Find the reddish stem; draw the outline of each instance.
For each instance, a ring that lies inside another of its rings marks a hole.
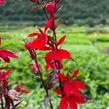
[[[54,43],[57,50],[56,42],[57,44],[57,40],[56,31],[50,28],[53,33],[54,37]],[[58,72],[56,73],[60,72],[60,63],[55,60],[55,62],[57,69]],[[48,21],[49,19],[49,18],[45,9],[43,8],[44,13],[47,19]],[[63,90],[63,88],[60,78],[59,80],[59,85],[61,90]],[[62,2],[63,0],[60,1]],[[58,65],[57,66],[57,64],[58,64]]]
[[[40,76],[41,81],[43,86],[46,93],[46,96],[49,97],[48,89],[47,88],[42,76],[42,73],[38,65],[37,54],[36,55],[35,51],[33,51],[35,56],[34,61],[36,65],[36,66],[38,69],[38,73]],[[53,106],[51,102],[51,99],[49,100],[50,108],[53,109]]]

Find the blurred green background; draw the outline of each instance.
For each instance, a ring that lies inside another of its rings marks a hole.
[[[61,6],[61,11],[58,12],[56,16],[57,18],[59,17],[65,19],[67,24],[88,25],[93,26],[99,24],[99,23],[104,24],[109,24],[109,8],[108,3],[109,5],[109,0],[64,0],[63,4]],[[29,1],[31,0],[16,0],[18,1],[12,0],[7,0],[7,3],[5,5],[1,6],[0,7],[0,24],[15,24],[16,26],[16,22],[18,24],[25,24],[36,25],[40,23],[35,21],[41,21],[40,25],[44,23],[45,17],[45,16],[41,14],[44,12],[40,11],[33,11],[31,10],[37,6],[31,2]],[[47,1],[49,0],[44,0]]]
[[[91,1],[83,0],[66,0],[63,5],[63,10],[55,17],[62,17],[65,21],[65,25],[59,25],[56,31],[58,35],[58,40],[62,35],[67,35],[66,40],[62,47],[70,51],[74,60],[76,61],[76,63],[71,61],[63,61],[65,66],[64,71],[66,72],[70,65],[70,68],[80,68],[80,72],[76,79],[83,81],[86,85],[87,89],[84,93],[87,99],[88,103],[84,105],[80,105],[78,109],[109,109],[109,31],[108,18],[109,6],[108,8],[109,0],[89,0]],[[40,85],[39,79],[35,80],[35,75],[32,71],[27,65],[32,63],[27,52],[24,47],[24,41],[28,34],[32,32],[37,31],[33,26],[39,25],[41,26],[45,21],[45,17],[41,18],[40,16],[42,12],[40,11],[36,12],[32,12],[31,10],[34,4],[30,3],[30,1],[24,0],[25,1],[19,0],[13,3],[13,0],[8,0],[6,5],[0,7],[0,34],[3,40],[1,48],[13,50],[21,58],[17,59],[11,59],[11,64],[5,64],[6,68],[12,67],[13,71],[10,77],[10,81],[21,82],[24,84],[24,88],[28,89],[32,92],[28,95],[24,95],[24,99],[19,108],[20,109],[48,109],[44,107],[43,100],[43,96],[45,95],[44,91]],[[45,54],[41,52],[37,52],[39,57],[38,59],[42,66],[43,74],[44,76],[47,72],[44,71],[45,62],[41,59]],[[54,109],[56,109],[57,104],[59,104],[59,100],[56,95],[52,92],[49,93],[55,97],[52,97]],[[40,24],[37,19],[38,18],[43,21]],[[68,9],[69,6],[69,11]]]

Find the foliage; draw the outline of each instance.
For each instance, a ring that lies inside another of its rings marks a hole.
[[[79,64],[74,64],[70,62],[66,62],[65,67],[65,71],[67,71],[67,67],[69,66],[80,67],[80,73],[77,78],[80,79],[86,84],[87,88],[87,99],[92,102],[88,104],[80,106],[80,109],[96,109],[96,108],[100,109],[104,109],[109,107],[109,102],[108,104],[109,96],[108,90],[109,82],[109,77],[108,73],[109,69],[109,55],[107,54],[103,51],[104,49],[109,47],[108,26],[98,26],[94,28],[84,27],[76,27],[72,26],[68,27],[63,27],[66,28],[66,32],[61,26],[57,30],[59,34],[59,40],[63,33],[68,34],[67,39],[63,45],[63,49],[64,48],[70,51],[71,51],[73,57],[77,62]],[[23,101],[21,106],[20,109],[30,108],[37,109],[43,108],[43,105],[39,102],[44,100],[42,99],[43,95],[43,91],[38,85],[35,79],[34,78],[34,73],[29,68],[27,64],[28,63],[32,64],[31,63],[33,62],[29,59],[28,54],[25,50],[24,52],[24,46],[23,49],[18,46],[20,44],[20,40],[21,40],[26,37],[28,33],[32,30],[33,32],[33,28],[29,27],[29,28],[20,29],[16,31],[17,27],[15,27],[15,30],[11,31],[13,30],[8,31],[8,33],[4,31],[5,32],[0,33],[3,37],[4,40],[3,43],[4,48],[8,48],[8,47],[12,49],[13,48],[13,51],[21,51],[18,55],[22,60],[19,59],[15,60],[11,60],[11,64],[9,65],[5,65],[8,67],[12,67],[13,71],[13,73],[9,76],[11,76],[10,81],[15,81],[16,83],[20,79],[19,83],[20,82],[24,82],[22,83],[25,84],[25,88],[31,89],[31,94],[27,96],[25,96],[25,100]],[[16,43],[17,42],[13,41],[13,37],[15,37],[15,39],[19,40],[18,45],[16,45],[16,49],[14,48],[10,46],[12,46],[10,42],[12,42]],[[39,61],[45,65],[43,61],[40,58],[44,54],[38,54],[39,57]],[[9,43],[5,43],[5,39],[7,41],[9,33],[11,37]],[[54,105],[58,103],[57,99],[55,97],[54,100]],[[107,30],[103,33],[99,32],[102,30]],[[37,88],[34,92],[33,90],[34,86]],[[38,97],[36,101],[34,103],[36,96]],[[101,39],[97,42],[96,39]],[[93,46],[93,41],[95,41]],[[107,36],[108,37],[103,37],[103,36]],[[20,37],[21,35],[22,33],[22,37]],[[106,41],[102,41],[102,39],[104,40]],[[77,41],[80,40],[79,42]]]
[[[86,84],[87,88],[87,99],[93,103],[81,106],[80,105],[80,109],[96,109],[96,108],[100,109],[104,109],[109,107],[108,101],[109,99],[108,87],[109,85],[109,77],[108,73],[109,69],[109,58],[108,54],[105,54],[102,50],[108,47],[109,47],[108,37],[105,39],[105,37],[103,38],[108,41],[107,42],[95,42],[95,46],[93,45],[92,40],[96,39],[96,37],[99,38],[105,34],[109,35],[107,34],[109,33],[98,33],[101,35],[88,34],[88,37],[85,33],[85,32],[93,29],[95,34],[97,34],[97,30],[94,28],[89,29],[88,27],[75,27],[71,26],[64,31],[61,27],[58,28],[59,34],[59,38],[63,32],[67,33],[68,35],[68,39],[71,38],[69,39],[71,40],[66,40],[64,45],[63,43],[63,48],[67,49],[67,50],[71,51],[73,57],[77,62],[79,64],[74,64],[70,62],[66,62],[65,67],[65,71],[67,71],[67,67],[71,65],[72,68],[72,66],[76,67],[79,66],[80,68],[80,73],[77,78],[80,79]],[[39,94],[43,92],[43,91],[38,85],[35,79],[34,78],[34,73],[29,68],[27,64],[28,63],[32,63],[32,61],[27,59],[29,58],[27,54],[29,54],[27,52],[21,49],[16,45],[17,51],[21,51],[20,53],[18,54],[21,59],[22,57],[22,60],[19,59],[15,60],[11,60],[11,64],[10,67],[14,68],[13,69],[13,74],[9,75],[11,76],[10,80],[16,81],[17,83],[19,78],[21,83],[22,81],[24,85],[28,87],[29,90],[30,88],[32,92],[30,95],[26,96],[25,95],[25,99],[22,103],[22,109],[26,109],[24,107],[30,108],[30,107],[34,109],[42,108],[44,106],[39,104],[43,99],[42,100],[43,95]],[[39,61],[45,65],[43,61],[40,58],[43,54],[38,53],[39,59]],[[24,35],[29,33],[26,31],[24,31],[28,29],[24,29],[23,28],[22,33],[24,33],[23,38],[26,36],[27,35]],[[82,38],[84,39],[85,43],[87,43],[87,38],[90,42],[90,44],[84,44]],[[54,104],[57,104],[57,100],[58,99],[54,98]],[[17,33],[17,37],[15,38],[19,39],[20,33]],[[37,95],[38,99],[34,102],[34,100]],[[98,27],[104,30],[104,28],[108,28],[106,26],[102,28],[100,27]],[[36,89],[34,92],[33,89],[35,85]],[[11,36],[13,36],[13,32],[10,32]],[[72,38],[75,39],[76,42],[74,44],[74,40],[72,40]],[[7,47],[7,48],[11,46],[11,44],[10,43]],[[4,41],[4,45],[6,48],[5,43],[5,39]],[[76,40],[80,40],[80,43],[77,41]],[[5,33],[4,31],[3,35]],[[6,65],[9,66],[8,64]],[[22,63],[22,67],[21,65]],[[26,80],[26,84],[25,82]]]
[[[87,16],[83,14],[83,17],[79,12],[77,16],[73,16],[69,20],[69,15],[71,14],[67,13],[68,15],[62,16],[70,22],[72,18],[74,19],[73,24],[75,21],[80,25],[86,23],[80,21],[85,18],[87,23],[91,27],[83,27],[71,29],[70,27],[63,26],[59,28],[60,32],[58,36],[58,43],[55,32],[56,26],[54,19],[54,15],[58,8],[58,4],[60,0],[56,0],[57,4],[54,6],[54,2],[50,2],[42,5],[44,10],[50,13],[50,19],[48,15],[48,20],[45,26],[43,32],[43,29],[38,27],[39,32],[34,32],[34,29],[32,29],[32,34],[29,34],[29,37],[38,36],[37,38],[33,38],[33,41],[26,39],[30,43],[26,42],[25,44],[25,36],[31,31],[30,27],[23,30],[12,31],[10,27],[11,35],[8,31],[6,33],[1,30],[3,38],[5,41],[2,47],[4,49],[0,49],[0,57],[6,62],[10,62],[10,57],[17,58],[14,53],[5,49],[13,50],[17,52],[22,51],[17,54],[23,58],[16,61],[13,59],[11,60],[12,64],[5,64],[5,67],[2,68],[7,68],[12,67],[15,73],[11,75],[9,81],[13,80],[17,83],[20,79],[20,85],[16,86],[16,90],[8,90],[8,81],[7,77],[10,73],[10,69],[6,72],[0,70],[1,76],[0,80],[1,84],[6,82],[7,84],[3,85],[3,87],[7,93],[1,95],[1,104],[2,108],[4,107],[3,96],[5,97],[6,105],[7,108],[10,108],[10,104],[14,108],[13,100],[19,100],[19,92],[29,93],[29,91],[22,89],[21,81],[30,88],[32,92],[31,94],[27,96],[20,106],[18,108],[23,109],[24,107],[29,108],[44,108],[44,105],[39,103],[43,100],[44,95],[45,97],[44,102],[46,106],[49,101],[51,109],[52,107],[51,100],[53,103],[55,108],[57,108],[57,103],[59,106],[59,101],[60,101],[59,109],[68,108],[68,102],[71,108],[77,108],[77,103],[85,103],[83,96],[78,93],[75,95],[72,91],[80,92],[79,88],[84,91],[85,87],[82,83],[83,82],[85,83],[87,88],[86,93],[82,92],[88,100],[87,105],[80,105],[79,107],[80,109],[85,108],[89,109],[92,108],[101,108],[99,109],[109,108],[109,103],[107,102],[109,99],[109,92],[108,94],[109,86],[109,77],[108,73],[109,69],[109,55],[108,57],[109,50],[109,46],[108,27],[103,27],[101,24],[101,28],[97,27],[92,28],[96,23],[100,23],[105,24],[107,23],[106,19],[102,18],[103,17],[91,14]],[[56,75],[57,72],[57,76],[55,79],[59,78],[59,88],[56,87],[52,89],[57,94],[61,95],[57,101],[57,96],[52,92],[49,91],[54,84],[52,80]],[[61,37],[64,33],[68,34],[67,39],[68,39],[64,45],[61,45],[66,37],[66,36]],[[51,70],[45,71],[45,65],[52,69],[52,73],[48,74]],[[83,0],[83,1],[78,2],[83,6],[81,3],[85,2],[85,5],[89,5],[93,2],[87,2]],[[61,61],[63,62],[64,67],[62,70],[63,74],[60,73]],[[30,60],[29,57],[23,46],[24,42],[26,49],[30,52]],[[68,61],[71,57],[72,53],[73,59],[77,63],[72,63],[72,60]],[[68,71],[68,70],[75,73],[71,74],[65,75]],[[101,21],[95,21],[92,19],[96,19],[97,16]],[[73,70],[79,67],[80,71],[79,75],[77,76],[79,70]],[[41,50],[49,50],[49,53],[45,52],[40,51]],[[38,49],[39,51],[36,55],[35,49]],[[45,61],[41,59],[45,55]],[[66,25],[68,22],[61,21]],[[40,86],[40,79],[43,82]],[[52,67],[52,62],[56,63]],[[74,76],[78,80],[73,80]],[[77,6],[72,9],[80,8]],[[61,28],[65,27],[67,31]],[[19,32],[22,32],[20,36],[19,38]],[[40,71],[40,67],[42,67],[42,72]],[[95,0],[94,4],[98,4]],[[38,14],[42,14],[41,10]],[[71,50],[71,54],[67,51]],[[35,86],[38,90],[34,90]],[[36,96],[39,99],[35,100]],[[69,8],[70,10],[70,4],[68,4]],[[52,34],[55,38],[53,40]],[[49,27],[52,31],[48,30]],[[42,65],[38,64],[39,61]],[[39,0],[38,3],[42,3]],[[67,4],[67,1],[63,2]],[[63,11],[64,13],[67,7]],[[49,79],[46,79],[48,75]],[[36,2],[35,0],[30,1]],[[31,66],[32,70],[29,69]],[[104,7],[104,2],[102,2]],[[17,18],[13,20],[18,20]],[[82,81],[77,81],[80,79]],[[72,90],[67,90],[70,88]],[[41,88],[44,87],[44,90]],[[44,92],[45,89],[46,95]],[[0,64],[2,65],[2,61]],[[35,64],[31,63],[35,62]],[[4,74],[3,76],[2,78],[2,74]],[[2,89],[0,89],[1,91],[2,93]],[[59,99],[61,98],[61,102]],[[55,17],[58,18],[58,16]],[[16,48],[13,47],[16,46]],[[63,47],[63,49],[60,48]],[[73,1],[69,2],[70,3]],[[43,17],[42,18],[44,21]],[[43,71],[43,76],[42,74]],[[55,74],[53,75],[50,74]],[[47,12],[46,15],[47,16]]]
[[[108,73],[109,69],[109,63],[108,65],[109,60],[109,56],[107,55],[105,55],[94,49],[96,49],[91,46],[89,50],[89,47],[85,45],[86,46],[77,45],[73,45],[69,47],[69,49],[72,53],[72,55],[77,62],[78,63],[77,65],[73,64],[70,62],[66,62],[65,67],[65,71],[67,71],[68,67],[69,66],[75,66],[75,67],[79,66],[80,68],[80,73],[77,78],[83,80],[87,87],[87,98],[90,102],[94,102],[95,103],[88,104],[85,106],[83,106],[84,109],[92,108],[93,109],[94,107],[96,108],[97,106],[101,109],[108,107],[109,104],[108,103],[109,96],[108,92],[109,88],[108,89],[109,83],[108,79],[109,77]],[[27,64],[25,63],[31,63],[31,60],[28,60],[27,52],[21,52],[20,54],[19,52],[19,57],[23,60],[17,59],[17,61],[13,60],[10,62],[12,63],[11,66],[13,69],[14,74],[11,74],[10,80],[16,81],[17,83],[20,78],[20,82],[21,82],[30,89],[34,93],[32,93],[26,97],[25,98],[26,101],[22,102],[25,104],[21,104],[24,106],[25,105],[28,107],[30,107],[29,103],[34,107],[34,106],[42,108],[41,107],[43,106],[38,103],[44,99],[41,98],[44,96],[40,97],[40,92],[41,93],[39,90],[41,90],[43,91],[37,84],[39,80],[36,81],[34,77],[34,73],[29,68]],[[38,97],[36,101],[34,103],[35,97],[36,96]],[[70,45],[66,45],[65,43],[64,47],[66,48]],[[54,98],[55,101],[53,102],[54,104],[57,100],[58,99]],[[35,86],[37,90],[33,91],[33,90]],[[19,65],[23,64],[22,65],[22,66]],[[47,73],[45,72],[44,72],[45,74]],[[39,55],[40,57],[40,52]],[[41,59],[40,62],[42,61]],[[42,63],[44,63],[43,61]],[[28,99],[29,97],[29,101]],[[80,107],[82,108],[82,106]]]

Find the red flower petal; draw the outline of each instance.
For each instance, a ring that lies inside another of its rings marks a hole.
[[[56,45],[58,46],[62,44],[64,41],[66,37],[67,36],[63,36],[57,43]]]
[[[45,47],[46,42],[47,44],[47,37],[44,38],[40,37],[38,38],[37,38],[34,40],[33,41],[31,45],[32,49],[38,49],[39,50],[43,48],[44,47]]]
[[[65,79],[66,81],[66,78],[64,74],[58,73],[58,76],[61,80],[62,83]]]
[[[79,90],[80,89],[81,90],[85,90],[87,88],[85,86],[81,81],[73,80],[72,83],[73,84],[75,88]]]
[[[16,87],[16,91],[18,92],[22,92],[26,94],[31,93],[27,90],[22,89],[22,83],[21,83],[17,86]]]
[[[64,90],[65,94],[67,97],[71,95],[72,91],[72,87],[73,88],[71,83],[66,82],[64,85]]]
[[[45,7],[46,10],[49,11],[50,15],[53,15],[55,10],[55,6],[56,6],[54,2],[50,2],[46,4]]]
[[[25,47],[29,52],[31,58],[34,59],[35,57],[35,55],[33,51],[31,46],[31,42],[26,42],[24,46],[25,46]]]
[[[57,49],[59,50],[52,52],[54,51],[52,51],[48,53],[47,54],[45,58],[46,62],[49,63],[54,59],[55,60],[62,61],[60,60],[67,59],[71,59],[71,55],[67,50],[61,49]]]
[[[81,94],[79,90],[75,88],[72,89],[72,94],[78,97],[82,95]]]
[[[6,75],[4,76],[9,76],[10,72],[11,74],[12,69],[8,69],[8,71],[3,73]]]
[[[1,58],[6,62],[10,62],[9,57],[14,58],[18,58],[18,56],[16,56],[14,52],[8,50],[0,49],[0,58]]]
[[[16,91],[19,92],[20,92],[22,87],[22,83],[21,83],[17,86],[16,87]]]
[[[27,50],[32,50],[31,46],[31,42],[26,42],[25,45],[24,45]]]
[[[57,94],[62,95],[64,93],[60,90],[56,89],[51,89]]]
[[[72,78],[76,77],[78,75],[79,69],[75,70],[73,76],[72,74]]]
[[[40,50],[45,51],[50,50],[50,48],[46,46],[42,47],[44,48],[40,48]]]
[[[73,96],[73,98],[78,104],[82,104],[86,103],[86,101],[85,97],[81,95],[82,96]]]
[[[46,64],[45,69],[45,70],[52,69],[54,69],[52,70],[56,69],[56,64],[54,63],[49,63],[51,64]],[[61,69],[61,66],[60,67]]]
[[[53,20],[54,19],[49,19],[46,24],[45,26],[44,33],[46,33],[46,31],[50,26]]]
[[[55,54],[51,51],[52,52],[48,52],[45,57],[45,59],[46,63],[50,65],[52,60],[53,60],[53,55]]]
[[[69,98],[69,101],[70,109],[77,109],[77,105],[74,99],[73,98]]]
[[[5,4],[6,0],[0,0],[0,5]]]
[[[10,61],[10,59],[8,57],[2,56],[2,58],[4,61],[9,63]]]
[[[67,109],[68,107],[68,101],[67,97],[64,96],[64,98],[63,96],[60,102],[60,109]]]
[[[50,66],[52,65],[47,64],[45,67],[45,70],[47,70],[53,67]]]
[[[30,91],[22,89],[21,92],[26,93],[24,94],[29,94],[30,92]]]
[[[62,49],[58,49],[55,54],[55,59],[59,61],[60,61],[64,59],[71,59],[71,54],[66,50]]]
[[[15,55],[15,53],[9,50],[2,50],[4,49],[0,50],[0,55],[5,54],[3,55],[8,56],[13,58],[17,58],[19,57]]]

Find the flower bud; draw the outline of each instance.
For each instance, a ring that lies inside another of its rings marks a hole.
[[[19,100],[20,98],[20,93],[15,90],[9,90],[8,92],[8,96],[13,100]]]

